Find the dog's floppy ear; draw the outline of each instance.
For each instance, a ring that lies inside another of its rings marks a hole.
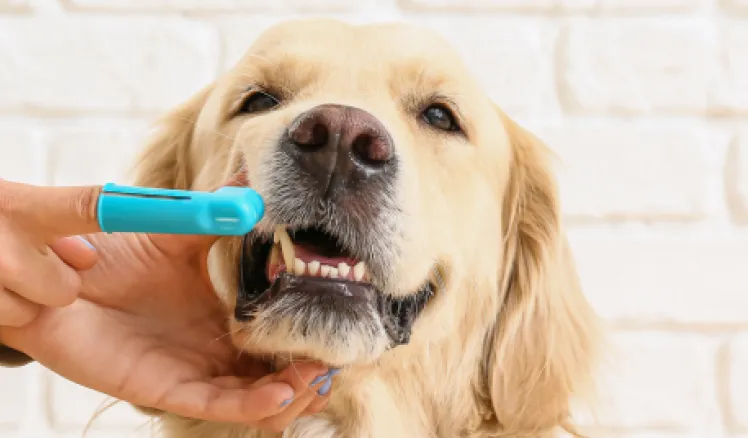
[[[500,276],[501,307],[487,345],[485,358],[486,396],[491,401],[489,411],[496,423],[488,427],[503,434],[514,436],[537,436],[560,427],[574,434],[570,416],[570,398],[590,389],[598,334],[596,316],[583,296],[568,242],[562,228],[557,189],[549,160],[550,152],[540,140],[499,111],[510,141],[512,160],[510,180],[503,199],[502,233],[505,244]]]
[[[199,115],[213,87],[210,85],[205,87],[186,101],[165,115],[157,122],[155,132],[146,146],[135,162],[134,171],[134,184],[138,186],[173,189],[189,189],[193,180],[193,170],[190,163],[190,150],[192,146],[194,129]]]

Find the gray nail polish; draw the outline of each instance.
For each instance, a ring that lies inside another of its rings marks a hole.
[[[281,408],[285,407],[290,404],[293,400],[293,398],[290,398],[282,402],[280,406]]]
[[[75,236],[90,248],[90,249],[95,250],[97,249],[86,239],[82,236]]]
[[[334,368],[330,370],[328,374],[331,377],[333,377],[341,372],[341,369],[337,368]]]
[[[326,395],[330,390],[332,385],[332,380],[330,379],[329,378],[319,390],[318,393],[321,397],[322,396]]]

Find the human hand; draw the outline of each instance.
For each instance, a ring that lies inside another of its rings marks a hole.
[[[35,318],[43,306],[57,307],[69,305],[75,301],[81,288],[81,279],[78,271],[91,268],[96,260],[96,252],[84,241],[70,236],[97,231],[96,210],[99,189],[95,187],[74,188],[48,187],[39,187],[0,180],[0,267],[0,326],[20,327],[27,324]]]
[[[96,249],[89,254],[95,261],[94,268],[78,273],[80,280],[79,299],[64,307],[42,307],[34,321],[19,327],[0,327],[0,342],[24,352],[57,373],[75,382],[142,407],[171,412],[182,416],[213,421],[236,422],[272,430],[281,430],[298,416],[318,412],[326,405],[330,393],[321,396],[316,392],[323,388],[329,391],[329,383],[318,379],[329,371],[317,363],[297,363],[277,373],[269,374],[271,370],[240,355],[231,343],[225,326],[227,312],[216,297],[207,278],[206,255],[216,237],[131,234],[99,234],[86,236]]]

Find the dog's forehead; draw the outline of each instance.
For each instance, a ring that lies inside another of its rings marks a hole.
[[[448,41],[439,34],[430,29],[407,23],[378,23],[359,25],[351,24],[331,19],[308,19],[304,20],[287,21],[268,28],[252,43],[252,49],[262,51],[271,51],[281,48],[292,52],[325,51],[353,51],[369,53],[383,50],[389,53],[401,53],[407,56],[417,55],[447,57],[457,57],[455,52]]]
[[[401,71],[408,67],[428,67],[444,74],[463,72],[462,59],[449,42],[433,30],[403,23],[382,23],[355,25],[331,19],[307,19],[284,22],[273,26],[262,33],[251,45],[241,63],[262,64],[303,63],[306,67],[315,66],[329,71],[341,68],[370,71],[389,66],[391,70]]]

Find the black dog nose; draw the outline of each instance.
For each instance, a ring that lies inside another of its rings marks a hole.
[[[394,147],[390,136],[383,124],[372,115],[364,110],[348,106],[328,104],[318,106],[298,116],[289,127],[287,145],[301,167],[311,176],[328,189],[372,178],[387,172],[388,166],[394,159]]]

